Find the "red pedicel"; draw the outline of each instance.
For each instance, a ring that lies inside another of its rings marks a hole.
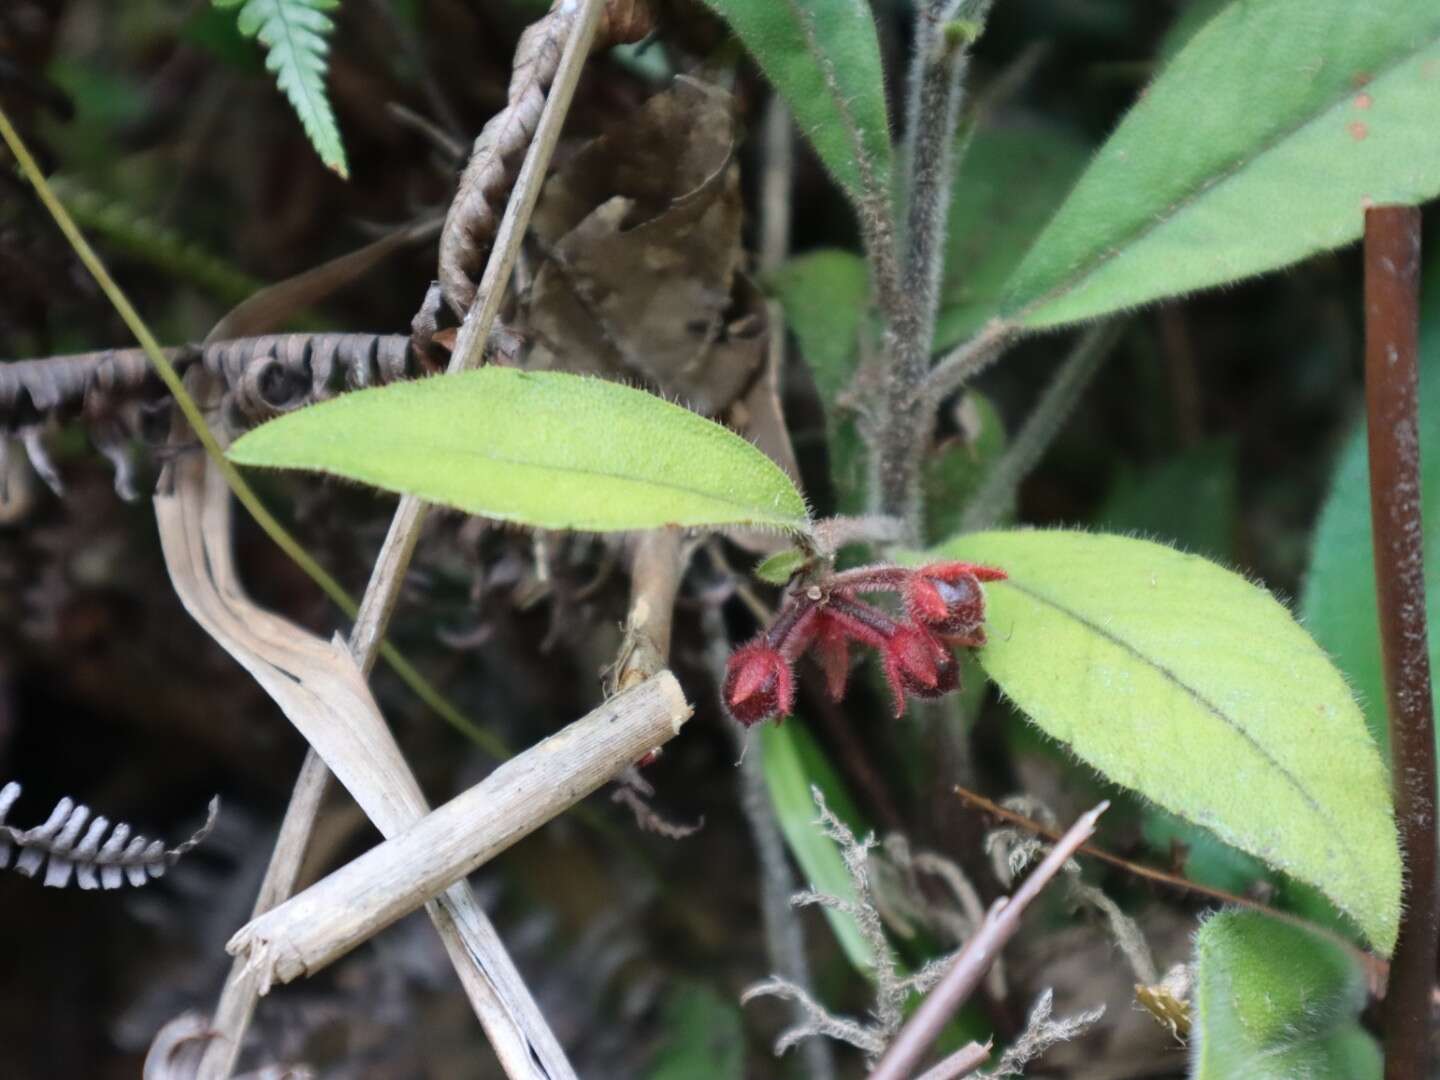
[[[789,664],[779,651],[761,637],[736,650],[729,658],[722,694],[726,709],[736,721],[747,727],[773,716],[786,716],[793,708],[794,680]]]

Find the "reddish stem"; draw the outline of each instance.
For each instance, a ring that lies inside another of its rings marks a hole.
[[[901,591],[913,571],[903,567],[882,564],[859,567],[837,573],[831,576],[826,583],[830,589],[847,593],[860,592]]]
[[[766,633],[766,640],[769,645],[779,651],[787,661],[792,662],[802,654],[812,641],[819,608],[816,601],[807,595],[801,594],[784,607]]]
[[[1421,520],[1417,353],[1419,312],[1420,212],[1416,207],[1385,206],[1366,210],[1364,243],[1366,344],[1365,371],[1374,560],[1389,721],[1395,806],[1406,873],[1401,900],[1401,921],[1386,999],[1384,1029],[1386,1080],[1407,1080],[1429,1074],[1432,989],[1440,934],[1440,895],[1436,861],[1436,769],[1433,713],[1427,641]]]
[[[852,637],[872,647],[882,651],[898,629],[898,623],[878,609],[854,600],[843,594],[832,593],[827,604],[827,613]]]

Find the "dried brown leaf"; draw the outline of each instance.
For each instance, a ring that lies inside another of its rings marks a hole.
[[[682,77],[612,131],[586,144],[546,186],[531,227],[545,254],[530,293],[529,328],[535,342],[530,361],[536,367],[590,373],[622,381],[639,381],[703,414],[717,415],[737,399],[756,380],[765,358],[767,315],[763,301],[740,273],[742,216],[731,97],[724,90]]]

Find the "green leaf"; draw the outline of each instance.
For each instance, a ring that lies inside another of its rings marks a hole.
[[[1157,47],[1157,59],[1162,64],[1166,63],[1181,51],[1194,35],[1225,6],[1234,0],[1190,0],[1177,15]]]
[[[1324,1080],[1379,1080],[1382,1065],[1378,1048],[1355,1020],[1365,1000],[1364,978],[1353,960],[1336,945],[1302,929],[1252,912],[1222,912],[1205,921],[1196,935],[1196,977],[1191,1080],[1295,1080],[1306,1076]]]
[[[874,19],[868,0],[705,0],[732,28],[791,109],[800,130],[809,138],[827,169],[854,200],[863,196],[865,186],[856,152],[857,140],[870,164],[876,189],[887,192],[892,153],[880,55]]]
[[[1388,760],[1389,740],[1374,573],[1366,434],[1362,416],[1345,445],[1315,533],[1311,564],[1303,590],[1300,609],[1306,625],[1346,673],[1361,702],[1372,734]],[[1420,417],[1422,521],[1431,671],[1440,671],[1440,639],[1434,630],[1440,617],[1440,437],[1440,265],[1432,259],[1422,300],[1420,363]]]
[[[788,324],[811,371],[827,413],[832,412],[838,396],[851,380],[857,366],[859,338],[868,303],[868,270],[861,256],[838,249],[823,249],[790,259],[769,275],[765,283],[781,305]]]
[[[963,535],[926,556],[999,565],[1011,577],[987,586],[989,643],[979,654],[987,673],[1036,724],[1113,781],[1218,834],[1222,840],[1322,890],[1385,953],[1393,946],[1399,916],[1400,862],[1387,773],[1344,678],[1282,605],[1264,590],[1204,559],[1138,539],[1060,531],[1017,531]]]
[[[810,561],[805,552],[795,548],[787,548],[768,557],[755,567],[753,574],[757,579],[773,585],[784,586],[794,574]]]
[[[738,434],[656,396],[612,382],[569,374],[490,367],[478,371],[357,391],[277,418],[242,436],[228,453],[239,464],[318,470],[488,517],[539,527],[610,531],[666,526],[759,525],[800,532],[808,527],[805,502],[783,470]]]
[[[811,791],[812,785],[821,790],[831,811],[854,832],[858,829],[858,816],[840,780],[818,745],[800,723],[793,718],[780,725],[767,724],[762,727],[758,749],[763,755],[763,770],[780,828],[811,889],[854,903],[859,899],[837,846],[815,825],[819,815]],[[875,967],[872,954],[851,914],[827,906],[822,909],[847,957],[857,970],[869,973]]]
[[[244,36],[258,39],[267,50],[266,68],[275,75],[277,86],[291,103],[311,143],[326,166],[348,179],[348,168],[341,138],[325,87],[329,46],[327,38],[333,30],[333,22],[325,12],[337,9],[340,0],[213,0],[215,6],[223,8],[239,6],[236,25]]]
[[[661,1015],[662,1039],[646,1074],[647,1080],[687,1080],[701,1076],[718,1080],[744,1080],[745,1042],[741,1013],[733,998],[723,997],[705,984],[688,982],[673,989],[666,995]]]
[[[1029,126],[981,130],[974,135],[956,172],[949,215],[943,285],[934,348],[941,351],[974,334],[999,308],[1007,281],[1030,245],[1059,207],[1092,154],[1092,148],[1074,136],[1051,127]]]
[[[1022,324],[1039,328],[1090,319],[1138,304],[1259,274],[1354,240],[1362,232],[1363,208],[1373,202],[1416,203],[1440,193],[1440,133],[1433,120],[1440,95],[1440,5],[1403,0],[1248,0],[1227,7],[1197,31],[1122,122],[1011,279],[1004,311]]]

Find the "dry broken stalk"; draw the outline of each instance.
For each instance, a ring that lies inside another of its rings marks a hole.
[[[405,830],[241,929],[226,947],[259,969],[262,988],[316,972],[433,897],[615,777],[648,750],[671,740],[692,713],[678,682],[666,671],[611,699],[581,719],[499,767],[485,779]]]
[[[163,554],[178,598],[207,634],[245,668],[345,786],[383,835],[394,835],[425,814],[429,808],[354,659],[339,638],[326,642],[251,602],[239,582],[233,560],[228,489],[210,460],[183,454],[171,467],[175,493],[157,495],[154,501]],[[505,1068],[514,1076],[541,1076],[533,1062],[537,1053],[549,1076],[567,1076],[563,1052],[538,1040],[554,1039],[488,919],[466,884],[461,882],[430,906],[428,911],[469,1000]]]
[[[631,594],[624,639],[615,664],[613,681],[615,689],[623,692],[668,667],[674,606],[691,545],[683,539],[682,530],[672,527],[647,531],[634,538],[630,561]]]
[[[983,1044],[971,1042],[956,1051],[916,1078],[916,1080],[956,1080],[973,1075],[989,1057],[992,1048],[990,1043]]]
[[[911,1016],[869,1076],[869,1080],[905,1080],[909,1078],[946,1023],[970,996],[999,952],[1017,930],[1025,910],[1092,834],[1099,817],[1110,805],[1104,801],[1078,819],[1013,895],[997,901],[990,909],[983,924],[964,946],[945,975]]]
[[[488,337],[563,122],[606,6],[605,0],[585,0],[576,18],[572,9],[570,30],[551,89],[489,257],[479,292],[465,321],[449,367],[451,373],[478,365]],[[350,637],[350,649],[363,673],[371,671],[427,511],[425,503],[406,495],[400,501],[365,592]],[[212,1061],[216,1069],[201,1076],[228,1076],[258,995],[258,985],[237,966],[232,971],[216,1015],[235,1021],[234,1030],[223,1031],[207,1055],[207,1069]],[[300,838],[289,850],[276,850],[265,880],[293,882],[314,819],[301,817],[299,808],[317,804],[326,781],[326,771],[312,760],[313,750],[308,754],[290,802],[297,809],[292,834]],[[559,1046],[497,939],[498,956],[490,958],[491,966],[512,974],[521,998],[507,1009],[513,1024],[519,1011],[525,1018],[524,1035],[554,1080],[574,1075]],[[527,1056],[524,1070],[511,1075],[527,1075],[534,1071]],[[288,887],[273,897],[277,902],[290,892]],[[287,809],[286,821],[289,825],[293,814]]]
[[[1382,206],[1365,210],[1365,375],[1374,565],[1389,724],[1395,808],[1405,866],[1400,929],[1391,968],[1384,1018],[1385,1078],[1392,1080],[1429,1075],[1433,1018],[1431,1003],[1440,931],[1440,882],[1437,878],[1436,769],[1432,696],[1426,624],[1425,571],[1422,549],[1418,353],[1421,214],[1416,206]]]

